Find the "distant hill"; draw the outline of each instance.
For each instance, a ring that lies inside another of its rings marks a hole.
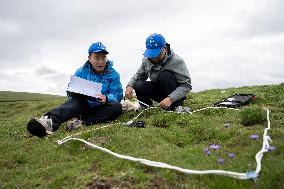
[[[23,101],[42,101],[54,99],[62,99],[67,97],[55,95],[43,94],[37,93],[19,92],[4,91],[0,91],[0,102],[6,102]]]

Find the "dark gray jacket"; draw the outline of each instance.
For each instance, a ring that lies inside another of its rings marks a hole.
[[[190,75],[183,59],[171,51],[170,55],[166,55],[165,59],[160,63],[156,64],[151,63],[147,58],[143,58],[142,63],[136,74],[132,77],[127,85],[133,87],[137,81],[142,80],[147,80],[149,77],[151,81],[155,82],[160,71],[162,71],[166,70],[172,72],[175,76],[178,83],[178,87],[169,95],[173,101],[174,102],[186,96],[192,88]]]

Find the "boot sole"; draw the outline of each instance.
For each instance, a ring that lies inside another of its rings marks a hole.
[[[38,122],[36,118],[32,118],[28,123],[27,125],[27,129],[31,134],[40,138],[42,138],[47,135],[45,127],[40,123]]]

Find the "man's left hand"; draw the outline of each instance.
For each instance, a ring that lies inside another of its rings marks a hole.
[[[169,97],[167,97],[159,103],[159,106],[164,109],[168,109],[171,105],[173,103],[171,98]]]
[[[106,103],[107,99],[108,98],[104,95],[98,95],[98,98],[99,102],[104,103]]]

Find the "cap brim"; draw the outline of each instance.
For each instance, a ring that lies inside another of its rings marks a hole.
[[[160,53],[162,48],[157,48],[155,49],[146,49],[143,55],[145,56],[143,57],[150,58],[156,58]]]
[[[100,52],[105,54],[109,54],[109,52],[104,50],[99,50],[97,51],[92,51],[92,53],[99,53]]]

